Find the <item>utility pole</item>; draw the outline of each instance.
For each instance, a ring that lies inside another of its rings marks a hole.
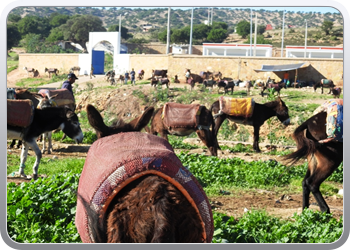
[[[250,27],[250,56],[252,56],[252,10],[251,8],[251,12]]]
[[[170,12],[171,8],[169,6],[168,8],[168,17],[167,32],[167,41],[166,54],[169,54],[170,38],[170,14],[171,10]]]
[[[282,38],[281,53],[281,57],[283,57],[283,50],[284,44],[283,46],[284,38],[284,29],[285,23],[284,25],[285,21],[285,9],[283,12],[283,17],[282,32]]]
[[[211,15],[211,26],[213,23],[213,8],[212,6]]]
[[[192,54],[192,40],[193,24],[193,14],[194,8],[192,7],[191,15],[191,19],[190,34],[190,39],[189,50],[189,54]]]
[[[256,48],[257,34],[257,14],[256,12],[255,21],[255,29],[254,44],[254,58],[256,55]]]
[[[304,58],[306,58],[307,43],[307,20],[305,20],[305,47],[304,45],[305,49],[304,54]]]

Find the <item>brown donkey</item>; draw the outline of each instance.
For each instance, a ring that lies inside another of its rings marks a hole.
[[[156,135],[158,134],[164,139],[168,140],[168,135],[187,136],[194,132],[196,132],[201,141],[206,145],[213,156],[217,156],[217,149],[219,148],[216,136],[214,132],[215,123],[211,112],[204,106],[197,104],[189,104],[189,105],[174,103],[166,103],[164,106],[156,110],[151,122],[151,128],[145,127],[145,129],[148,133]]]
[[[91,125],[96,131],[99,139],[93,144],[89,150],[79,182],[77,208],[75,221],[81,238],[84,243],[170,243],[211,242],[213,234],[213,219],[209,201],[201,187],[195,178],[182,164],[167,141],[159,137],[145,133],[127,131],[140,131],[150,120],[154,111],[153,107],[148,108],[137,118],[128,123],[120,120],[111,126],[106,126],[101,115],[92,105],[87,105],[88,119]]]
[[[316,114],[308,119],[297,128],[295,130],[293,134],[293,139],[296,141],[297,147],[296,151],[284,157],[284,159],[291,160],[292,164],[296,163],[297,161],[306,157],[308,161],[308,168],[305,176],[302,182],[303,194],[303,201],[302,208],[304,209],[309,207],[309,197],[311,192],[313,194],[322,212],[330,213],[330,210],[320,191],[320,186],[324,180],[328,178],[339,166],[343,160],[343,99],[332,99],[323,104],[328,106],[326,109]]]

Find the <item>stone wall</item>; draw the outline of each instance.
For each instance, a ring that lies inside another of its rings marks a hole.
[[[257,69],[261,69],[262,65],[275,65],[292,64],[305,62],[308,67],[290,71],[290,76],[292,81],[297,73],[297,79],[304,81],[317,81],[324,78],[334,80],[336,85],[342,85],[343,63],[343,59],[308,59],[276,58],[254,57],[224,57],[193,55],[137,54],[131,54],[130,57],[129,69],[134,68],[136,72],[143,69],[147,79],[151,76],[152,69],[168,69],[168,75],[171,79],[177,74],[180,80],[184,81],[185,69],[190,68],[192,73],[198,74],[202,71],[220,71],[226,77],[244,80],[248,79],[253,80],[259,79],[266,80],[268,76],[278,81],[282,78],[284,72],[256,72]],[[45,67],[50,68],[57,68],[62,73],[68,73],[70,68],[74,66],[78,66],[79,54],[19,54],[19,70],[25,67],[38,69],[39,73],[43,76]],[[23,76],[27,72],[23,70]]]
[[[71,53],[67,54],[35,54],[25,53],[23,54],[19,54],[19,63],[18,67],[23,73],[23,75],[27,75],[27,72],[23,68],[25,67],[30,68],[34,68],[38,70],[40,75],[43,77],[45,74],[48,75],[48,73],[45,73],[45,68],[57,68],[60,73],[69,73],[70,68],[75,66],[79,66],[79,54],[75,54]]]
[[[305,60],[285,58],[245,57],[222,57],[206,56],[184,55],[167,55],[160,55],[156,57],[153,55],[130,55],[130,67],[136,68],[134,70],[144,69],[146,76],[150,75],[152,69],[168,69],[168,75],[171,79],[177,74],[180,80],[184,81],[185,69],[190,68],[192,73],[198,74],[202,71],[220,71],[225,77],[229,77],[234,79],[249,80],[254,80],[259,79],[266,80],[268,76],[277,81],[281,80],[284,72],[256,72],[255,70],[261,69],[263,65],[277,65],[301,63],[305,62],[308,66],[297,70],[290,71],[290,79],[294,81],[297,74],[297,80],[308,81],[317,81],[324,78],[333,80],[338,85],[342,85],[343,63],[343,59],[309,59]]]

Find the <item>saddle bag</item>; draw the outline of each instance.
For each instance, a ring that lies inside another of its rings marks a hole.
[[[199,124],[199,117],[201,110],[201,105],[199,104],[188,104],[188,105],[176,103],[169,103],[171,102],[164,104],[162,116],[164,125],[169,128],[181,128],[179,127],[196,128]]]
[[[167,141],[160,137],[144,133],[136,132],[129,132],[127,133],[122,133],[102,138],[93,143],[88,152],[79,182],[77,207],[76,214],[75,223],[81,238],[84,243],[94,242],[91,232],[87,214],[80,197],[89,202],[91,209],[99,215],[101,219],[105,219],[109,204],[120,191],[130,183],[145,175],[157,175],[163,178],[175,186],[188,200],[197,212],[202,222],[204,234],[203,236],[204,242],[211,242],[213,234],[213,218],[210,204],[207,197],[202,188],[196,179],[182,164],[175,154],[171,146]]]
[[[229,98],[231,97],[220,96],[219,99],[220,108],[220,112],[224,113],[231,116],[240,116],[245,117],[247,118],[252,116],[254,108],[255,102],[253,98]]]
[[[66,89],[57,89],[55,90],[41,89],[38,93],[42,95],[43,97],[48,96],[52,96],[57,94],[57,95],[54,99],[57,105],[58,106],[75,105],[75,101],[73,95]]]
[[[7,124],[10,125],[24,128],[29,126],[32,123],[34,115],[34,106],[33,102],[29,99],[23,100],[15,100],[7,99]]]

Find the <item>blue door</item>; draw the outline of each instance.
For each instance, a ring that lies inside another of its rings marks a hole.
[[[104,51],[102,51],[92,50],[92,64],[94,69],[93,74],[104,74]]]

